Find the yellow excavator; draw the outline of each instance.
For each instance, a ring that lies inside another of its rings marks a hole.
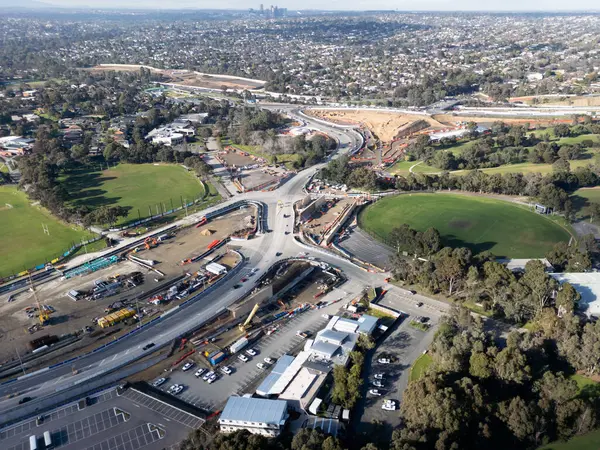
[[[247,326],[248,326],[258,310],[260,306],[257,302],[253,308],[251,312],[246,320],[243,324],[239,324],[239,330],[243,333],[247,330]]]

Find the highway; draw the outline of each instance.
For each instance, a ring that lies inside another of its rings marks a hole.
[[[244,199],[263,202],[269,231],[249,241],[239,242],[240,252],[245,257],[244,262],[224,279],[209,293],[200,293],[195,301],[182,308],[178,308],[158,321],[100,351],[82,357],[71,363],[52,368],[47,368],[0,387],[0,412],[9,410],[17,406],[19,399],[25,396],[39,399],[55,393],[64,391],[130,363],[154,350],[169,344],[177,337],[207,322],[252,289],[254,284],[250,282],[243,283],[240,289],[232,289],[255,268],[259,270],[251,280],[256,279],[278,260],[287,257],[296,256],[301,252],[341,269],[349,280],[340,288],[348,298],[361,292],[365,286],[380,286],[385,284],[383,274],[370,273],[340,257],[299,244],[293,237],[294,222],[293,203],[304,197],[303,188],[308,180],[324,163],[301,172],[273,192],[252,192],[239,195],[222,204],[206,211],[214,210]],[[275,105],[268,108],[279,109],[338,140],[340,149],[335,156],[352,151],[362,144],[362,137],[355,131],[312,121],[305,116],[300,117],[297,108],[287,105]],[[182,220],[176,224],[184,225],[195,222],[207,212],[203,211]],[[447,305],[431,300],[437,310],[445,310]],[[407,299],[406,309],[414,308],[414,300]],[[156,344],[151,351],[144,351],[143,347],[150,343]],[[129,240],[121,245],[129,245]],[[278,258],[277,252],[283,253]]]

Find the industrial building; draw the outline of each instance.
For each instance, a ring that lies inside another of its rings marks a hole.
[[[319,403],[317,396],[325,382],[334,365],[346,365],[350,354],[355,348],[359,337],[361,333],[370,335],[377,326],[378,318],[365,314],[357,320],[342,318],[338,316],[332,317],[324,329],[320,330],[313,339],[307,339],[304,348],[295,358],[286,354],[282,356],[272,371],[256,390],[256,394],[267,398],[276,397],[281,400],[286,400],[289,407],[297,411],[315,414],[310,408],[315,402]]]
[[[272,437],[278,436],[284,427],[289,416],[287,412],[287,402],[280,400],[273,400],[245,397],[230,397],[219,419],[220,431],[226,433],[233,432],[244,429],[252,433]]]

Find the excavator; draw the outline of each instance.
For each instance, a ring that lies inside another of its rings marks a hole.
[[[158,245],[158,241],[155,238],[149,237],[145,239],[144,243],[146,250],[148,250]]]
[[[257,302],[253,308],[251,312],[246,320],[243,324],[239,324],[238,327],[241,332],[244,333],[247,331],[247,328],[253,318],[258,310],[260,306]]]

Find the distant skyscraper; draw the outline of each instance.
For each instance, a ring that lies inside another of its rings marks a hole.
[[[260,4],[260,14],[263,15],[264,13],[264,8],[263,4]]]

